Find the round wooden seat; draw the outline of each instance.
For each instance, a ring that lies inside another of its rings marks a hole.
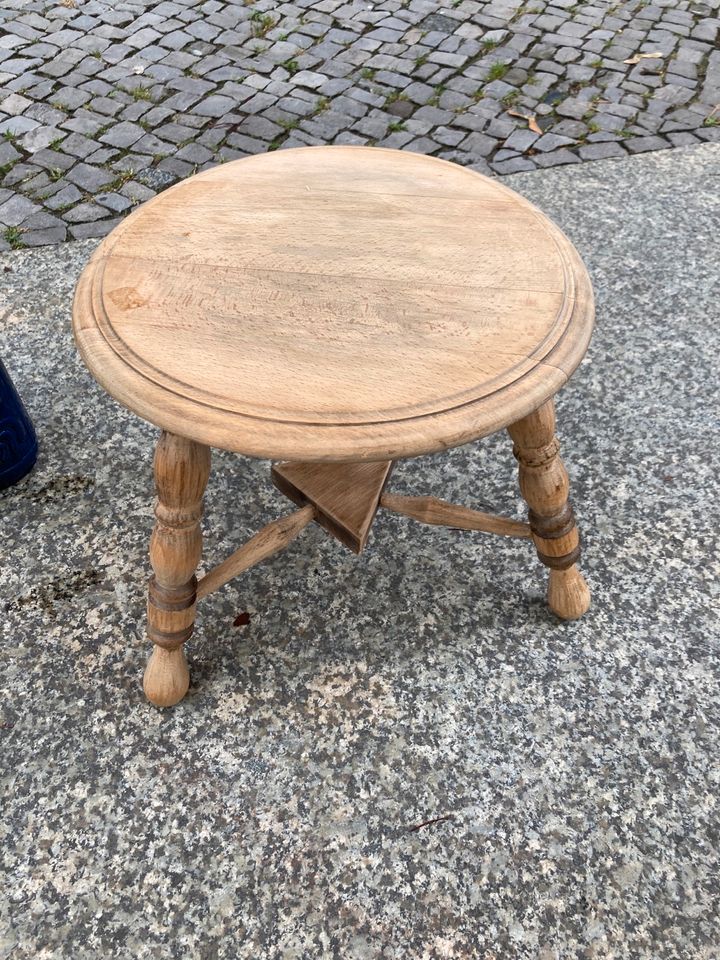
[[[82,276],[73,306],[75,336],[86,365],[106,390],[134,412],[166,430],[204,444],[267,458],[338,461],[396,459],[451,447],[495,431],[524,417],[556,393],[584,356],[594,319],[592,293],[585,269],[566,236],[534,206],[498,182],[451,163],[406,152],[339,146],[279,151],[226,164],[190,178],[152,200],[127,219],[101,244]]]

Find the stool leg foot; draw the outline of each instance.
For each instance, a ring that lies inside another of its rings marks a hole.
[[[143,682],[144,691],[148,699],[155,705],[161,707],[167,707],[175,705],[183,698],[189,687],[190,677],[183,646],[170,651],[156,645],[153,650],[145,670]]]
[[[589,609],[591,601],[590,592],[586,582],[576,564],[566,570],[550,569],[547,597],[548,606],[560,618],[570,620],[579,618]]]
[[[164,431],[158,442],[155,458],[155,478],[157,491],[156,520],[150,544],[150,558],[154,573],[149,585],[148,602],[148,635],[155,645],[145,672],[143,685],[147,698],[158,707],[172,706],[181,700],[189,688],[189,673],[182,646],[192,633],[195,618],[197,582],[195,572],[201,556],[202,542],[200,523],[202,512],[202,500],[210,469],[210,451],[208,447]]]
[[[577,567],[580,551],[579,536],[572,509],[568,500],[569,484],[567,473],[559,454],[559,444],[555,436],[555,419],[554,402],[550,399],[540,408],[508,428],[519,464],[519,479],[521,492],[529,507],[529,519],[532,536],[541,562],[551,569],[547,596],[549,608],[562,619],[575,619],[583,615],[590,606],[590,594],[586,582]]]

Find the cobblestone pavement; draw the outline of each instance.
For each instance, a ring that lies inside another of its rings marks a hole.
[[[719,0],[648,0],[577,2],[573,0],[452,0],[448,7],[429,0],[388,0],[378,3],[336,0],[181,0],[110,2],[103,0],[0,0],[0,250],[102,236],[133,206],[185,176],[211,164],[277,148],[320,143],[366,144],[415,150],[469,165],[480,171],[506,174],[717,139],[720,134],[720,51],[717,46]]]

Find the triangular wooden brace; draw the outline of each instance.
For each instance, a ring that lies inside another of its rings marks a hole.
[[[317,522],[349,548],[358,554],[363,550],[385,486],[393,466],[393,461],[343,463],[285,462],[272,467],[272,480],[276,487],[292,501],[301,506],[311,503],[317,508]]]

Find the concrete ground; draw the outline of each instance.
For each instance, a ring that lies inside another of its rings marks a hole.
[[[155,430],[119,407],[94,384],[74,352],[69,325],[72,289],[94,241],[0,257],[0,351],[36,422],[42,449],[35,473],[2,496],[0,719],[2,781],[0,957],[20,958],[312,958],[712,960],[720,955],[718,555],[718,309],[716,252],[720,147],[708,145],[521,175],[506,181],[558,219],[588,262],[598,296],[598,327],[587,359],[558,400],[561,436],[585,543],[583,565],[595,599],[590,613],[578,623],[558,623],[543,606],[544,574],[527,543],[414,525],[398,517],[379,516],[367,552],[357,559],[314,526],[290,549],[205,601],[190,645],[192,691],[178,708],[159,712],[144,701],[139,683],[148,649],[142,633],[152,503],[151,456]],[[509,441],[499,434],[475,445],[399,465],[393,487],[521,516]],[[268,464],[218,452],[214,459],[205,526],[208,562],[214,562],[287,506],[269,484]]]
[[[440,156],[485,172],[509,174],[720,139],[720,0],[455,0],[445,4],[431,0],[0,0],[0,250],[102,236],[138,203],[200,168],[249,154],[300,145],[326,143],[375,144]]]

